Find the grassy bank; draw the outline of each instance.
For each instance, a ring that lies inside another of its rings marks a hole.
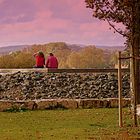
[[[135,129],[132,125],[132,120],[131,118],[132,116],[127,108],[123,110],[124,127],[119,129],[118,124],[118,109],[109,109],[104,108],[100,109],[88,109],[66,110],[55,110],[37,111],[13,112],[0,112],[0,140],[73,140],[95,140],[100,139],[107,140],[111,139],[112,140],[117,140],[121,139],[126,140],[130,138],[139,137],[140,131],[140,127],[136,128]]]

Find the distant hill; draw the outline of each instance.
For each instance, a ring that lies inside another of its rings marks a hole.
[[[70,49],[74,51],[78,51],[82,49],[82,47],[80,45],[76,44],[67,44],[69,48]]]
[[[14,46],[10,46],[0,47],[0,55],[7,54],[11,52],[19,51],[25,48],[27,48],[31,46],[29,45],[16,45]]]
[[[98,45],[95,47],[100,48],[104,50],[115,51],[121,51],[125,50],[125,47],[123,46],[98,46]]]
[[[94,46],[97,48],[98,48],[108,51],[121,51],[125,50],[125,47],[123,46],[105,46],[101,45],[103,46],[97,45]],[[66,44],[70,47],[69,48],[75,51],[78,51],[87,46],[88,46],[90,45],[76,44]]]
[[[28,48],[32,46],[30,45],[14,45],[16,46],[12,46],[0,47],[0,55],[6,54],[10,54],[8,53],[18,51],[25,49],[23,48]],[[100,46],[96,45],[98,46],[95,45],[96,47],[107,51],[117,51],[115,50],[121,51],[125,49],[123,46]],[[70,49],[74,51],[78,51],[85,47],[86,46],[88,45],[74,44],[67,44]]]

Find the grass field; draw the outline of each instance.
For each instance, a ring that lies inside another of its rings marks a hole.
[[[132,125],[133,122],[131,118],[132,116],[129,111],[128,109],[124,109],[123,112],[124,127],[119,129],[118,124],[118,109],[109,109],[103,108],[101,109],[88,109],[66,110],[52,110],[36,111],[4,112],[0,112],[0,140],[99,140],[131,140],[135,138],[136,138],[140,140],[139,134],[140,136],[140,127],[135,128]]]

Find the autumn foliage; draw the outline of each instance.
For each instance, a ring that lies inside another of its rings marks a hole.
[[[55,43],[51,43],[40,45],[33,45],[29,48],[26,48],[21,51],[14,52],[9,54],[0,56],[0,68],[32,68],[35,64],[35,60],[33,56],[34,53],[40,51],[40,50],[43,51],[46,59],[48,55],[51,51],[58,59],[59,63],[59,68],[107,68],[112,67],[115,65],[115,61],[113,56],[115,55],[114,52],[111,52],[100,49],[92,45],[88,46],[78,49],[76,47],[73,49],[63,42],[53,42]]]

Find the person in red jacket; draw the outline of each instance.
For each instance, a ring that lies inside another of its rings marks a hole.
[[[39,51],[39,52],[34,54],[35,60],[36,58],[36,63],[34,67],[37,68],[44,68],[45,62],[45,58],[43,52]]]
[[[58,68],[58,62],[57,58],[52,54],[54,53],[49,53],[49,56],[46,61],[46,68]]]

